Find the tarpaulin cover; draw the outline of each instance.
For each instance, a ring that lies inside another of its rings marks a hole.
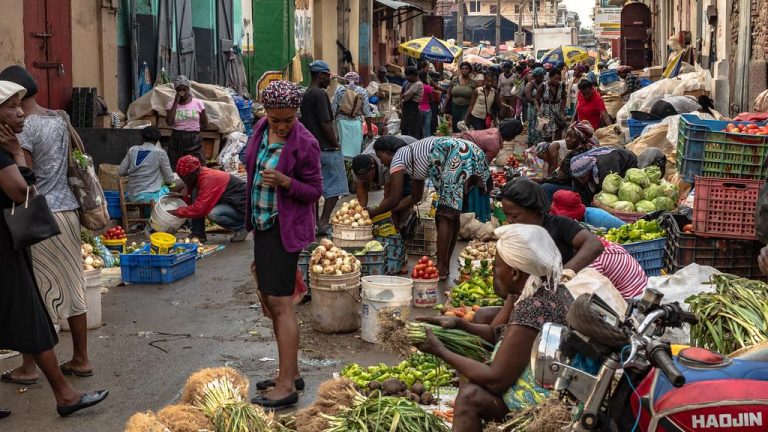
[[[191,85],[192,95],[203,102],[210,125],[214,126],[223,134],[228,134],[234,132],[244,132],[244,126],[240,118],[238,110],[227,90],[220,86],[203,84],[192,81]],[[146,116],[153,115],[155,110],[160,115],[165,116],[168,105],[175,99],[175,90],[171,84],[167,84],[156,87],[136,100],[129,106],[127,114],[129,121],[140,119]]]

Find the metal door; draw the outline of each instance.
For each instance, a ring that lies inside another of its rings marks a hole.
[[[72,89],[72,49],[70,0],[24,0],[23,18],[25,65],[36,81],[39,89],[37,96],[38,103],[52,109],[65,109],[70,104]]]
[[[228,53],[232,51],[234,43],[233,0],[217,0],[217,26],[216,30],[217,54],[217,66],[216,83],[223,86],[227,86],[227,70],[230,55]],[[241,44],[238,40],[237,45]]]
[[[178,73],[186,76],[191,79],[196,79],[195,52],[195,42],[192,23],[191,0],[175,0],[175,16],[177,43]]]
[[[623,7],[621,14],[621,39],[622,43],[621,56],[622,64],[631,66],[633,69],[638,70],[650,65],[646,64],[645,57],[645,44],[649,37],[647,30],[651,27],[651,18],[650,9],[645,5],[641,3],[631,3]]]

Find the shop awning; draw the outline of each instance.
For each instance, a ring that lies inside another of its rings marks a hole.
[[[423,13],[423,9],[421,7],[408,3],[402,1],[394,0],[376,0],[376,2],[389,8],[397,10],[402,9],[406,9],[417,10]]]

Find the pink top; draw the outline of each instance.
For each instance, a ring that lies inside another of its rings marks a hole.
[[[178,104],[173,128],[176,130],[194,132],[200,132],[200,113],[205,109],[202,101],[196,98],[192,98],[190,102],[184,105]],[[168,110],[172,109],[173,103],[172,101],[168,106]]]
[[[611,281],[624,299],[629,299],[641,295],[647,285],[648,281],[645,271],[634,257],[627,252],[624,248],[600,238],[605,248],[604,252],[589,265]]]
[[[432,98],[433,88],[429,85],[425,83],[423,94],[420,102],[419,103],[419,107],[422,112],[427,112],[431,111],[430,103]]]

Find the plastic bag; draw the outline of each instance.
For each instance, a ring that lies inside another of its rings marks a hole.
[[[620,293],[614,286],[609,279],[601,274],[595,269],[587,267],[583,269],[570,280],[563,283],[575,299],[582,294],[597,294],[609,306],[616,312],[622,315],[626,312],[627,305]]]
[[[226,144],[224,148],[220,153],[217,159],[218,166],[221,166],[224,171],[231,172],[238,172],[241,164],[239,156],[241,151],[246,145],[248,140],[248,136],[239,132],[233,132],[227,136]]]

